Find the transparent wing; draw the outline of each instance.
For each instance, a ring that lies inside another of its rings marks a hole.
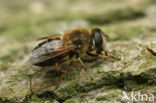
[[[49,42],[34,50],[30,58],[27,63],[32,64],[40,63],[42,62],[58,56],[62,54],[66,53],[77,48],[77,46],[73,45],[64,46],[61,41],[62,40],[54,40],[50,42]]]

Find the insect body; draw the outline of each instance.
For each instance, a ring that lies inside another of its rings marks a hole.
[[[87,70],[87,68],[80,58],[83,56],[87,56],[103,58],[113,58],[113,56],[111,56],[107,55],[106,48],[105,49],[106,43],[106,39],[108,36],[103,33],[101,29],[96,28],[91,30],[85,29],[73,29],[75,30],[68,31],[61,35],[57,35],[41,38],[41,40],[45,40],[39,44],[33,51],[32,55],[28,61],[28,63],[38,66],[42,67],[47,66],[56,65],[57,70],[59,67],[60,66],[65,63],[72,60],[73,59],[77,59],[81,64],[87,73],[91,80],[93,80],[90,74]],[[106,54],[104,55],[103,56],[103,51]]]

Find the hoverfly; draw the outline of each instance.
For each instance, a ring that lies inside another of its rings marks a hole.
[[[90,30],[86,29],[74,29],[66,32],[62,34],[54,35],[46,37],[40,38],[40,40],[45,40],[39,44],[33,51],[32,54],[27,62],[36,66],[43,67],[55,65],[57,70],[61,71],[60,67],[67,62],[71,61],[73,59],[77,59],[83,67],[84,69],[87,73],[92,82],[93,82],[93,79],[88,71],[86,66],[81,59],[81,57],[85,56],[89,55],[87,56],[102,58],[115,58],[112,56],[107,54],[106,49],[106,38],[108,38],[108,34],[107,36],[102,30],[98,28],[95,28]],[[61,75],[59,80],[61,81],[62,77],[62,75]]]

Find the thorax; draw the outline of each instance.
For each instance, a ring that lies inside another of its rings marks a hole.
[[[92,44],[92,38],[89,32],[90,31],[86,29],[82,29],[80,30],[77,29],[73,31],[66,32],[63,37],[63,44],[65,45],[69,45],[73,44],[78,46],[79,45],[82,47],[76,51],[78,52],[78,53],[82,55],[86,53],[91,46]]]

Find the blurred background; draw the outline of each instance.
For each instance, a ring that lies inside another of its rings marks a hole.
[[[152,39],[156,38],[156,0],[0,0],[0,48],[0,64],[7,63],[11,63],[17,60],[21,60],[24,56],[29,54],[34,46],[34,43],[31,43],[32,41],[35,42],[36,39],[41,37],[59,33],[61,33],[64,31],[76,28],[92,28],[97,27],[102,29],[105,33],[109,34],[110,38],[109,42],[115,41],[134,40],[139,39],[143,40],[148,39]]]

